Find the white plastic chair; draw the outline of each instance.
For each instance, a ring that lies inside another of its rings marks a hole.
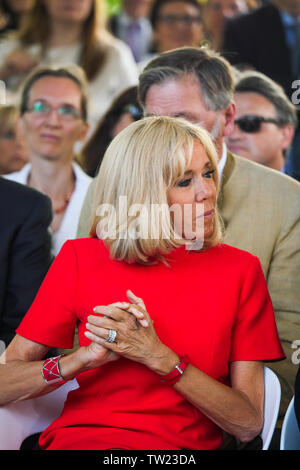
[[[264,425],[261,433],[261,437],[263,441],[263,446],[262,450],[268,450],[271,442],[276,425],[278,417],[280,405],[281,397],[281,388],[279,380],[276,374],[272,370],[265,366],[264,367],[265,398],[264,401]]]
[[[0,407],[0,450],[18,450],[24,439],[30,435],[43,431],[61,413],[68,391],[78,388],[78,384],[75,379],[68,382],[53,392],[40,397],[11,404],[4,407]],[[279,410],[281,395],[281,390],[279,381],[275,373],[267,367],[264,367],[265,393],[265,400],[264,411],[265,415],[264,426],[261,435],[263,442],[263,450],[267,450],[270,444],[276,424]]]
[[[283,421],[281,434],[280,445],[280,450],[300,450],[300,432],[297,420],[296,419],[294,404],[294,396],[289,405],[287,410]]]
[[[49,426],[53,420],[57,418],[60,414],[69,391],[74,390],[79,387],[75,378],[54,391],[46,395],[31,399],[10,404],[0,408],[0,450],[16,450],[20,449],[21,444],[25,438],[33,434],[41,432]]]

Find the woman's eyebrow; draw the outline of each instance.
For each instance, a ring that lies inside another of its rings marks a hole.
[[[211,169],[212,167],[212,165],[210,161],[207,161],[203,167],[203,170]],[[186,176],[193,173],[193,170],[191,169],[189,169],[185,171],[184,176]]]
[[[187,176],[193,174],[193,170],[187,170],[185,171],[183,176]]]

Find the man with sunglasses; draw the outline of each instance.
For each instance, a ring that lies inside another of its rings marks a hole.
[[[256,162],[280,171],[284,171],[285,155],[287,150],[291,145],[297,123],[297,114],[295,108],[291,103],[280,86],[265,75],[258,72],[250,71],[239,75],[235,87],[235,93],[234,97],[236,105],[235,125],[233,130],[226,139],[226,143],[232,152]]]

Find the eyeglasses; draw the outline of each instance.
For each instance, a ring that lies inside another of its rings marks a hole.
[[[281,126],[284,124],[281,120],[273,118],[267,118],[262,116],[252,115],[246,115],[234,121],[234,123],[238,126],[241,131],[248,133],[256,133],[260,131],[262,123],[272,123],[278,125],[276,126]]]
[[[164,22],[169,25],[173,25],[177,22],[182,22],[187,26],[191,26],[194,24],[200,24],[201,22],[201,18],[200,16],[182,15],[174,15],[170,14],[168,15],[164,15],[158,16],[158,20]]]
[[[28,107],[25,112],[30,112],[34,117],[44,118],[50,115],[53,110],[57,111],[60,118],[66,121],[72,121],[81,118],[82,116],[80,111],[71,105],[63,105],[57,108],[52,107],[51,105],[46,102],[42,100],[38,100],[32,104],[34,105]]]
[[[143,118],[143,112],[141,109],[134,105],[129,104],[124,107],[122,113],[129,113],[134,120],[137,121]]]

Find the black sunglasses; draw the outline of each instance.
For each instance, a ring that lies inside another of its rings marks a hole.
[[[248,133],[256,133],[260,131],[262,123],[272,123],[277,125],[279,126],[284,124],[281,120],[273,118],[268,118],[260,116],[252,115],[246,115],[234,121],[241,131]]]
[[[127,105],[123,108],[122,113],[126,113],[124,112],[130,113],[131,117],[135,120],[139,120],[143,118],[143,111],[138,107],[134,105]]]

